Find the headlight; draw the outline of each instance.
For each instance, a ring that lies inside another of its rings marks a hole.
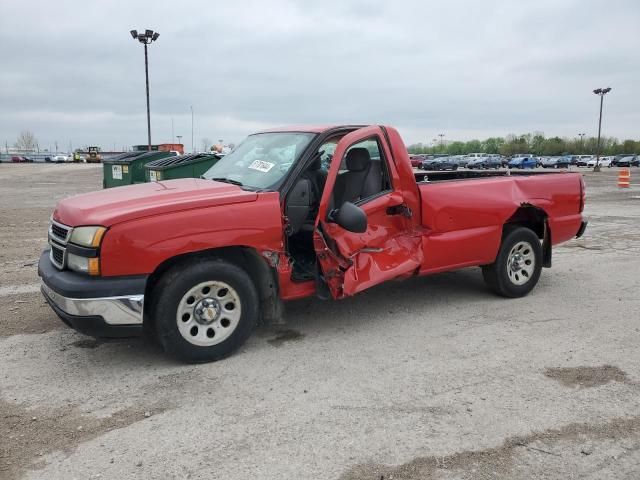
[[[71,270],[84,273],[95,276],[100,274],[99,258],[97,257],[90,258],[77,255],[67,252],[67,267]]]
[[[86,247],[92,247],[96,248],[99,247],[103,236],[106,231],[106,227],[96,226],[87,226],[85,227],[78,227],[74,228],[69,241],[75,244]]]

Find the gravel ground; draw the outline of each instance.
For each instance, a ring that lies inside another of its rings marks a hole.
[[[526,299],[506,300],[488,293],[477,268],[383,285],[343,302],[299,301],[287,305],[286,326],[259,328],[238,354],[221,362],[194,366],[175,363],[143,340],[96,341],[65,328],[38,294],[35,262],[45,244],[48,219],[57,198],[101,188],[100,165],[0,165],[0,171],[0,478],[63,479],[81,478],[306,479],[519,479],[542,478],[637,479],[640,475],[640,269],[640,171],[632,168],[632,189],[616,189],[616,168],[597,174],[584,171],[588,189],[587,215],[591,221],[586,235],[554,250],[554,268],[544,271],[538,286]]]

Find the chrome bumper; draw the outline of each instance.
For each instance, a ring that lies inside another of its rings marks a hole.
[[[144,295],[132,295],[112,297],[88,298],[67,298],[55,292],[43,282],[41,286],[41,290],[49,302],[53,303],[63,312],[69,315],[80,317],[101,317],[107,325],[141,325],[143,322],[143,315]]]

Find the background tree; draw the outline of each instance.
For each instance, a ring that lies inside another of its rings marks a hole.
[[[592,155],[596,154],[597,138],[589,137],[582,140],[578,138],[562,138],[558,136],[547,138],[540,132],[518,135],[510,134],[505,137],[491,137],[482,141],[472,140],[466,142],[458,141],[453,141],[441,147],[438,143],[431,146],[423,143],[408,145],[408,151],[413,154],[424,154],[445,153],[451,155],[463,155],[476,152],[493,154],[499,153],[505,156],[512,156],[516,154],[531,154],[549,156],[555,156],[567,154],[577,155],[582,154]],[[616,137],[601,137],[601,155],[636,154],[640,154],[640,142],[629,139],[621,143]]]
[[[543,134],[535,134],[531,140],[530,145],[530,152],[521,152],[524,153],[533,153],[537,155],[541,155],[543,151],[546,140]]]
[[[465,153],[465,143],[460,141],[455,141],[450,143],[447,147],[447,153],[448,153],[452,155],[460,155]]]
[[[502,137],[490,137],[482,142],[482,152],[492,154],[499,154],[500,148],[504,145],[505,141]]]
[[[638,153],[640,150],[640,142],[638,142],[631,140],[626,140],[623,142],[622,149],[622,153],[627,153],[629,154],[634,153]]]
[[[566,144],[561,138],[557,137],[553,137],[544,141],[540,147],[541,151],[539,152],[543,155],[548,156],[557,156],[561,155],[566,152]]]
[[[14,145],[15,149],[26,150],[36,150],[38,142],[35,136],[32,132],[27,130],[23,130],[19,135]]]

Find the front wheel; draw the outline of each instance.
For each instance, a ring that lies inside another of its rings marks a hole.
[[[157,338],[166,352],[188,362],[206,362],[218,360],[228,356],[241,346],[250,335],[257,322],[259,313],[259,299],[255,286],[246,271],[235,265],[220,259],[202,259],[197,261],[178,265],[169,271],[163,276],[154,290],[151,311]]]
[[[504,237],[496,260],[493,264],[482,267],[483,276],[486,283],[493,291],[502,296],[513,298],[525,296],[535,287],[540,277],[542,265],[542,246],[536,234],[530,229],[523,227],[517,227],[509,229]]]

